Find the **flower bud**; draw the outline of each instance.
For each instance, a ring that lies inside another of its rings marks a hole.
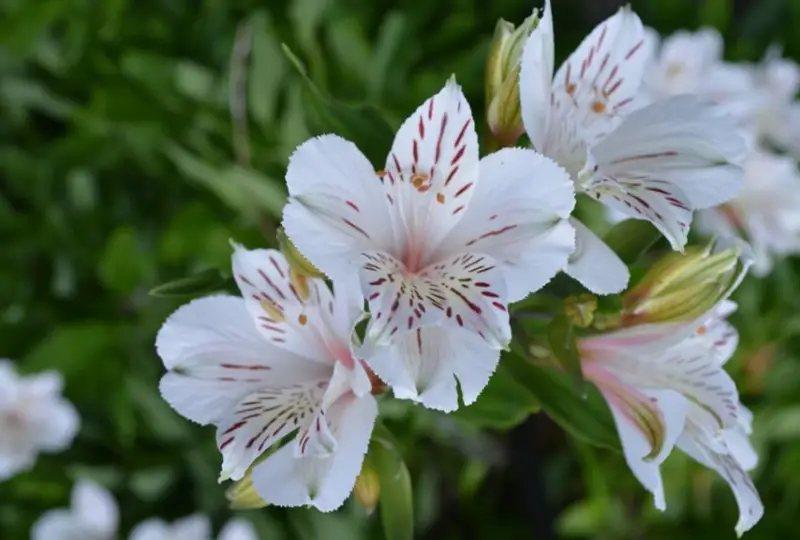
[[[372,513],[376,507],[380,496],[380,480],[377,472],[366,460],[363,467],[355,483],[354,491],[355,497],[368,514]]]
[[[247,472],[244,477],[237,481],[225,491],[225,496],[230,502],[230,508],[233,510],[241,510],[256,509],[266,507],[269,503],[262,498],[255,490],[252,479],[253,465]]]
[[[501,147],[513,145],[524,131],[521,115],[519,87],[519,64],[524,44],[538,22],[537,14],[532,14],[516,29],[513,24],[501,19],[497,23],[486,65],[486,80],[485,89],[487,108],[487,123],[496,143]]]
[[[620,322],[623,327],[646,323],[689,322],[702,316],[727,297],[743,278],[752,260],[747,254],[750,248],[741,242],[735,245],[716,246],[712,244],[704,248],[690,247],[682,254],[675,252],[668,254],[655,264],[639,282],[622,296],[623,309]]]

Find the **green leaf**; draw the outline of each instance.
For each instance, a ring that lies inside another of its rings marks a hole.
[[[500,429],[510,429],[523,421],[531,414],[539,410],[539,404],[534,395],[518,382],[509,371],[505,364],[505,360],[501,359],[499,366],[478,398],[474,403],[466,407],[461,407],[452,415],[476,426],[481,427]]]
[[[206,295],[225,288],[230,280],[224,278],[218,270],[213,269],[209,269],[191,276],[164,283],[155,287],[150,290],[149,294],[157,297],[180,298],[193,297]]]
[[[577,347],[575,329],[572,321],[566,314],[561,314],[554,318],[548,328],[548,341],[552,352],[562,369],[573,378],[578,391],[581,395],[585,395],[585,384],[581,368],[580,358]]]
[[[286,198],[286,194],[276,181],[256,171],[237,166],[217,167],[205,161],[176,145],[170,145],[165,151],[167,155],[188,179],[192,180],[212,191],[224,202],[250,219],[257,220],[262,213],[275,218],[280,218]]]
[[[265,11],[258,11],[250,20],[250,27],[252,38],[252,47],[250,68],[247,81],[248,87],[248,106],[251,116],[266,129],[274,119],[277,107],[280,90],[285,81],[286,62],[281,50],[280,42],[276,38],[272,22]]]
[[[392,145],[394,133],[380,112],[374,107],[367,105],[348,105],[340,102],[323,93],[309,78],[302,63],[284,43],[283,47],[284,53],[304,82],[305,114],[306,125],[312,135],[334,133],[355,143],[373,164],[383,164]]]
[[[567,374],[548,368],[535,365],[527,359],[518,346],[514,346],[515,352],[506,356],[505,363],[514,378],[535,396],[543,410],[573,436],[595,445],[619,450],[619,442],[611,415],[601,396],[593,387],[588,387],[585,397],[582,396]]]
[[[603,240],[625,263],[629,265],[634,263],[661,238],[661,233],[648,221],[632,219],[628,219],[619,223],[606,233]]]
[[[98,265],[98,271],[100,279],[106,287],[120,294],[128,294],[132,292],[144,282],[148,281],[154,271],[151,259],[145,252],[142,247],[136,231],[128,227],[115,229],[108,241]]]
[[[379,431],[376,427],[376,431],[370,446],[371,458],[376,467],[380,480],[380,497],[379,504],[382,523],[386,540],[412,540],[414,535],[414,523],[412,490],[410,474],[391,437],[387,430]]]

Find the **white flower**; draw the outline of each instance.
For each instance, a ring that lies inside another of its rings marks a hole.
[[[720,431],[709,412],[696,403],[690,402],[684,431],[677,440],[677,447],[703,465],[716,471],[729,485],[739,506],[740,516],[736,526],[736,532],[740,536],[755,525],[763,515],[764,509],[757,491],[747,472],[757,466],[758,456],[749,441],[752,425],[752,413],[738,402],[736,414],[737,421]],[[737,307],[731,302],[726,302],[702,328],[702,332],[690,339],[698,349],[713,350],[720,367],[730,358],[735,350],[738,339],[737,330],[723,319]]]
[[[764,276],[771,270],[773,258],[800,253],[800,173],[794,160],[789,157],[776,155],[763,150],[754,150],[749,156],[744,166],[744,189],[735,199],[720,207],[702,211],[698,217],[699,229],[705,233],[724,236],[743,236],[751,245],[755,254],[754,274]]]
[[[541,21],[528,39],[522,56],[520,81],[522,110],[525,127],[535,149],[556,160],[571,174],[577,190],[633,218],[649,220],[666,236],[674,249],[681,250],[685,243],[694,210],[718,205],[734,196],[741,184],[741,170],[737,163],[743,160],[745,147],[731,120],[713,107],[693,96],[680,96],[642,106],[645,100],[639,92],[647,59],[644,30],[638,17],[627,6],[596,27],[562,65],[553,77],[553,29],[550,5],[546,0]],[[577,229],[576,251],[565,271],[594,292],[605,294],[622,291],[628,280],[628,269],[587,227]]]
[[[78,481],[73,489],[70,508],[51,510],[42,515],[31,530],[31,540],[113,540],[118,537],[119,511],[117,503],[110,492],[103,487],[90,481]],[[210,540],[212,536],[210,522],[206,516],[197,514],[176,521],[171,524],[157,518],[148,519],[135,527],[129,536],[130,540]],[[218,535],[218,540],[257,540],[258,536],[252,524],[248,521],[241,519],[231,519]]]
[[[131,533],[129,540],[208,540],[212,538],[210,522],[205,515],[195,514],[169,523],[157,518],[147,520],[138,525]],[[218,540],[257,540],[258,536],[252,524],[244,519],[233,519],[228,522],[218,536]]]
[[[0,481],[10,477],[33,466],[39,452],[58,452],[70,447],[79,427],[79,417],[73,406],[61,396],[63,382],[59,373],[51,371],[29,376],[19,376],[10,361],[0,360],[0,444]]]
[[[720,473],[731,485],[740,508],[739,533],[750,528],[761,516],[763,509],[755,489],[744,471],[755,466],[754,453],[747,440],[750,422],[748,412],[740,405],[735,384],[721,367],[732,354],[738,341],[738,334],[723,318],[735,309],[735,304],[726,300],[701,319],[701,323],[687,323],[681,329],[669,324],[663,333],[653,332],[652,325],[638,334],[635,327],[582,339],[579,343],[583,373],[602,393],[612,412],[627,463],[636,477],[654,496],[655,506],[662,511],[666,508],[660,466],[676,445],[696,460]]]
[[[109,492],[99,485],[86,481],[79,481],[73,488],[70,508],[53,510],[49,511],[42,515],[34,525],[31,532],[31,540],[112,540],[116,538],[119,519],[117,503]]]
[[[754,116],[754,121],[761,140],[768,142],[790,152],[796,157],[800,155],[800,102],[794,101],[800,86],[800,66],[792,60],[781,58],[779,48],[772,47],[767,53],[763,61],[752,69],[755,82],[753,92],[756,102]]]
[[[352,490],[366,452],[377,411],[369,377],[351,349],[354,325],[362,318],[362,298],[337,287],[335,298],[323,280],[307,280],[307,290],[299,290],[289,277],[289,266],[281,253],[274,250],[246,250],[237,246],[233,256],[233,272],[243,297],[213,296],[192,301],[170,316],[157,336],[157,350],[169,372],[163,377],[160,387],[164,398],[182,415],[198,423],[217,425],[217,442],[223,458],[221,479],[241,479],[255,459],[285,437],[296,432],[294,439],[254,467],[252,477],[256,492],[269,503],[281,506],[312,505],[325,512],[339,508]]]
[[[565,173],[551,161],[527,149],[504,149],[480,160],[472,113],[458,85],[452,80],[408,117],[397,133],[384,170],[376,175],[372,165],[353,144],[331,134],[312,139],[297,148],[288,165],[287,182],[291,197],[284,213],[284,226],[293,243],[317,267],[335,281],[359,278],[372,315],[368,336],[382,345],[392,341],[396,334],[426,326],[443,325],[476,331],[494,348],[503,348],[511,339],[506,304],[519,300],[541,287],[559,271],[573,247],[573,231],[565,220],[574,206],[573,190]]]

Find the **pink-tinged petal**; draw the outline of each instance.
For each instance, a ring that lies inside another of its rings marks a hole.
[[[165,400],[182,415],[191,420],[202,424],[215,423],[242,397],[260,387],[296,383],[321,378],[330,372],[330,367],[304,358],[270,344],[259,334],[241,298],[229,296],[213,296],[195,300],[181,307],[169,317],[159,332],[156,341],[156,349],[166,367],[171,370],[161,379],[160,390]]]
[[[569,220],[575,231],[576,235],[575,250],[569,258],[565,272],[595,294],[612,294],[621,292],[628,285],[629,275],[627,265],[598,237],[587,227],[574,218]]]
[[[110,539],[116,536],[119,519],[119,513],[116,501],[110,492],[101,486],[92,482],[84,481],[79,481],[72,490],[71,505],[75,518],[84,525],[89,537],[101,539]]]
[[[515,148],[501,150],[483,158],[480,162],[480,175],[483,180],[477,187],[474,196],[459,225],[443,241],[438,251],[438,258],[442,260],[456,253],[471,252],[490,256],[495,260],[506,284],[507,296],[498,301],[505,303],[514,302],[541,288],[563,268],[574,247],[574,232],[566,220],[574,208],[575,200],[573,184],[565,171],[549,158],[531,150]]]
[[[617,177],[603,174],[599,170],[584,189],[587,194],[613,209],[633,218],[650,221],[667,239],[674,250],[682,251],[686,243],[692,218],[692,209],[686,195],[676,186],[667,182],[643,177]]]
[[[499,351],[488,347],[478,335],[460,328],[424,327],[401,335],[392,345],[377,348],[365,356],[370,367],[393,391],[396,398],[413,400],[429,408],[449,412],[457,409],[459,405],[456,384],[460,385],[462,398],[466,406],[473,403],[488,382],[499,361]]]
[[[340,400],[329,410],[333,435],[339,443],[331,455],[322,458],[315,456],[296,458],[291,445],[286,445],[254,468],[252,477],[255,489],[262,498],[277,506],[291,507],[311,505],[324,512],[329,512],[339,508],[351,493],[368,447],[373,426],[377,413],[377,403],[371,395],[357,398],[351,395]]]
[[[372,316],[367,332],[367,340],[381,345],[391,343],[399,333],[434,324],[444,324],[477,332],[493,348],[504,348],[510,339],[510,330],[507,307],[505,303],[506,293],[503,275],[496,261],[488,256],[463,253],[434,264],[415,275],[405,275],[401,264],[387,253],[364,254],[364,263],[361,275],[362,287],[366,293]]]
[[[588,337],[581,340],[579,345],[582,355],[599,363],[622,379],[641,388],[674,390],[684,396],[693,403],[701,407],[715,418],[718,430],[735,425],[738,406],[738,393],[734,382],[722,368],[711,348],[700,344],[695,339],[687,339],[664,350],[652,350],[647,354],[643,354],[641,350],[608,349],[601,338]]]
[[[587,363],[584,367],[584,373],[588,379],[595,383],[608,403],[614,419],[628,466],[642,485],[653,494],[656,508],[663,511],[666,507],[660,470],[660,466],[671,451],[684,427],[687,403],[679,394],[666,390],[639,390],[621,381],[601,368]]]
[[[478,180],[478,144],[471,109],[458,84],[452,78],[438,93],[423,103],[400,127],[386,162],[383,179],[387,194],[402,254],[395,253],[409,266],[424,267],[426,257],[439,241],[461,218],[460,213],[469,203]],[[382,220],[389,221],[384,210]]]
[[[290,200],[284,211],[283,226],[295,246],[318,268],[332,278],[337,279],[351,272],[356,254],[367,249],[389,249],[394,241],[391,221],[387,215],[392,206],[387,199],[387,193],[373,166],[354,144],[334,135],[324,135],[309,140],[298,147],[290,159],[286,176]]]
[[[553,81],[553,91],[554,95],[572,104],[576,109],[575,114],[582,118],[584,128],[592,140],[598,140],[615,128],[621,118],[634,109],[634,102],[642,82],[647,56],[644,46],[645,34],[639,18],[627,5],[596,27],[562,65],[557,72]]]
[[[735,529],[738,536],[751,529],[763,516],[764,508],[756,488],[743,466],[730,454],[722,454],[715,452],[707,446],[707,440],[698,436],[693,432],[688,430],[681,435],[678,441],[678,447],[701,464],[717,472],[729,484],[738,505],[740,514]]]
[[[746,146],[733,120],[719,109],[695,96],[678,96],[669,99],[658,101],[631,114],[614,131],[591,149],[598,166],[598,175],[612,177],[624,184],[630,182],[644,186],[658,187],[673,192],[663,184],[672,184],[684,197],[690,210],[713,207],[728,201],[740,191],[743,185],[742,165],[746,155]]]
[[[541,152],[545,150],[546,141],[550,127],[551,90],[554,67],[554,38],[552,13],[549,0],[545,0],[544,7],[540,13],[537,25],[525,43],[520,63],[520,100],[523,123],[534,148]]]
[[[321,407],[326,385],[325,379],[281,388],[262,388],[245,396],[224,416],[217,429],[217,445],[223,456],[221,479],[241,479],[255,459],[283,437],[299,429],[302,440],[298,441],[300,453],[306,453],[308,442],[333,444],[330,435],[327,431],[327,424],[323,427],[324,417]]]

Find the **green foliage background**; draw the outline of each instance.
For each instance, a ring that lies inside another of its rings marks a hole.
[[[183,301],[148,296],[154,285],[204,270],[228,268],[231,237],[251,247],[272,244],[285,194],[282,172],[294,146],[333,121],[367,139],[380,115],[393,127],[455,72],[478,116],[483,112],[483,65],[497,18],[520,22],[535,5],[521,0],[419,2],[415,0],[205,0],[3,0],[0,11],[0,356],[15,359],[23,372],[57,368],[66,378],[66,394],[80,410],[84,424],[74,447],[63,454],[41,456],[35,469],[0,485],[0,539],[26,539],[31,523],[46,509],[66,505],[74,477],[92,477],[113,490],[121,505],[123,530],[154,514],[173,519],[201,509],[221,525],[230,515],[217,475],[219,463],[211,429],[196,428],[177,416],[160,398],[156,386],[163,369],[153,349],[154,334],[167,315]],[[572,437],[541,414],[508,435],[502,432],[536,409],[545,392],[556,395],[544,409],[579,431],[593,428],[581,407],[558,394],[561,382],[530,371],[519,374],[511,363],[498,373],[476,407],[449,417],[385,402],[383,414],[401,444],[414,483],[416,527],[418,538],[531,538],[548,538],[548,522],[554,519],[558,537],[611,539],[732,538],[737,509],[725,484],[677,454],[664,466],[669,511],[658,514],[617,453]],[[755,475],[767,509],[765,518],[747,537],[753,540],[794,534],[800,502],[800,359],[797,352],[800,317],[794,309],[800,286],[796,262],[782,262],[768,280],[749,279],[736,295],[742,309],[734,318],[743,338],[731,368],[746,403],[756,410],[755,442],[763,457]],[[800,1],[640,0],[631,2],[646,23],[664,33],[709,23],[724,32],[728,58],[758,60],[770,42],[783,43],[786,55],[800,59]],[[379,522],[351,500],[341,512],[329,516],[306,510],[267,509],[245,513],[268,540],[382,538]],[[558,58],[563,58],[595,24],[615,10],[619,1],[553,0]],[[322,93],[315,96],[285,56],[281,42],[295,52]],[[342,109],[332,118],[323,96],[372,105],[381,113]],[[609,433],[606,415],[586,437],[600,443]],[[376,135],[367,153],[382,156],[389,144]],[[241,47],[253,40],[247,57]]]

